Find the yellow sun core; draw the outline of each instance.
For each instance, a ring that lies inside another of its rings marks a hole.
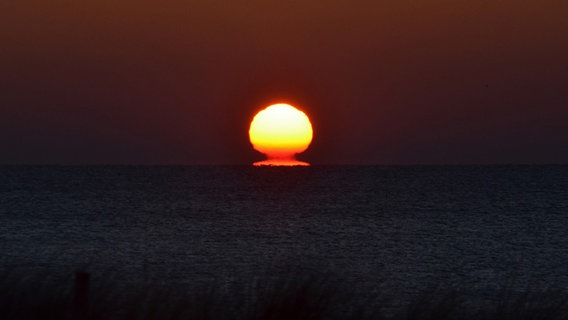
[[[253,163],[257,166],[288,166],[309,165],[309,163],[296,160],[295,155],[306,150],[312,141],[313,135],[312,127],[309,119],[305,113],[288,104],[280,103],[271,105],[257,113],[251,123],[249,131],[249,139],[255,150],[259,151],[267,156],[267,160]]]

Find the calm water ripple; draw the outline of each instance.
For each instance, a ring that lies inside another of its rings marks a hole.
[[[0,168],[0,266],[5,269],[32,270],[105,270],[126,281],[186,284],[252,278],[259,275],[278,276],[290,271],[334,274],[362,288],[370,288],[387,279],[394,287],[410,291],[437,281],[458,281],[474,289],[489,290],[511,278],[568,287],[568,166],[332,167],[285,168],[217,167],[52,167],[9,166]]]

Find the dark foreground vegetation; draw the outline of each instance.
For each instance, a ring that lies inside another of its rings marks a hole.
[[[132,287],[119,286],[115,280],[94,281],[87,272],[58,278],[45,274],[26,275],[10,273],[3,273],[0,280],[0,319],[84,320],[185,319],[391,319],[422,319],[433,320],[456,319],[465,320],[474,319],[487,320],[491,319],[514,320],[568,319],[568,296],[566,289],[538,288],[529,287],[520,291],[507,288],[496,291],[493,299],[476,302],[458,286],[435,286],[415,295],[407,301],[400,301],[391,294],[377,290],[371,294],[359,295],[347,284],[340,284],[326,277],[307,277],[303,276],[269,281],[257,281],[252,285],[244,287],[235,286],[228,288],[210,286],[200,289],[185,290],[178,288],[167,288],[156,285]]]

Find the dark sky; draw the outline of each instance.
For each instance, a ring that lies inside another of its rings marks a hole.
[[[568,3],[564,0],[437,0],[358,1],[188,0],[143,1],[138,0],[21,0],[0,2],[0,164],[246,164],[263,158],[248,144],[248,126],[255,112],[270,102],[289,102],[303,109],[311,117],[315,132],[312,147],[299,158],[318,164],[427,164],[568,163]]]

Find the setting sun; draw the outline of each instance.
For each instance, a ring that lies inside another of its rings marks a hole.
[[[254,149],[266,155],[268,159],[264,161],[256,162],[253,165],[260,166],[264,165],[273,166],[286,166],[309,165],[309,163],[296,160],[294,156],[306,150],[312,141],[313,135],[312,127],[309,119],[305,113],[288,104],[281,103],[271,105],[256,114],[251,123],[249,131],[249,137]]]

